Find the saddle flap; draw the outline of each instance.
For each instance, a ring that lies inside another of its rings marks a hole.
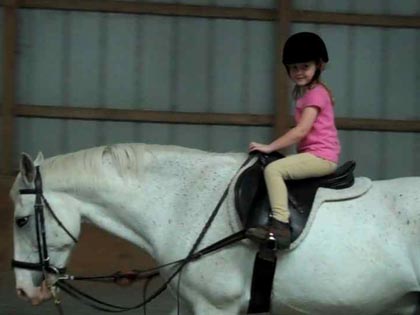
[[[263,169],[260,163],[257,162],[242,172],[238,178],[235,185],[235,206],[238,211],[240,218],[242,223],[246,226],[247,219],[251,210],[255,208],[258,200],[259,199],[255,197],[260,194],[261,190],[265,189],[265,184],[263,174]]]

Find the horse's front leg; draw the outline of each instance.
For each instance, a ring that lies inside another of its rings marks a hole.
[[[242,280],[237,274],[237,277],[231,277],[232,273],[228,278],[225,273],[222,280],[217,275],[213,274],[213,278],[209,279],[205,279],[200,283],[184,283],[182,290],[185,309],[190,309],[192,315],[241,315],[242,301],[245,294]],[[180,314],[184,315],[184,308],[181,302],[182,310]],[[191,313],[185,313],[189,315]]]
[[[193,306],[193,310],[192,311],[189,307],[181,306],[178,310],[178,307],[174,307],[170,312],[169,315],[197,315],[202,314],[207,315],[205,314],[224,315],[240,315],[239,310],[235,305],[235,307],[220,309],[216,306],[214,305],[210,305],[206,303],[200,303],[202,304],[197,304]]]
[[[169,315],[190,315],[192,314],[190,310],[184,307],[181,307],[179,310],[178,307],[174,307],[168,314]]]
[[[222,302],[224,303],[217,303],[212,299],[204,296],[200,294],[196,291],[191,290],[184,287],[182,291],[186,296],[181,297],[174,295],[175,305],[171,310],[169,314],[174,315],[237,315],[241,314],[240,309],[239,301],[236,299],[231,299],[230,303]],[[220,291],[224,291],[222,287]]]
[[[180,314],[207,315],[240,315],[242,310],[246,309],[250,290],[250,278],[252,275],[253,259],[253,255],[252,251],[245,251],[240,247],[232,247],[226,249],[222,252],[207,256],[198,261],[188,264],[182,272],[181,280],[178,284],[178,277],[174,278],[170,286],[173,295],[176,296],[177,289],[181,298],[181,310]],[[191,313],[184,312],[184,310],[191,310]]]
[[[234,306],[234,307],[220,309],[216,306],[212,305],[213,306],[199,306],[195,309],[193,314],[196,315],[202,314],[205,315],[213,315],[211,314],[218,315],[240,315],[240,311],[238,307]]]

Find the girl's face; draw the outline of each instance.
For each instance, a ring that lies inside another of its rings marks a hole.
[[[288,65],[289,73],[290,78],[294,81],[296,85],[301,86],[305,86],[311,83],[317,69],[317,66],[315,62],[311,61],[312,62],[308,62],[292,64]]]

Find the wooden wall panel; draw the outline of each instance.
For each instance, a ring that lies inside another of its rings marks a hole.
[[[15,50],[17,38],[16,25],[16,8],[23,9],[33,9],[71,11],[104,12],[138,14],[145,14],[159,16],[174,16],[261,21],[278,21],[279,32],[278,47],[285,41],[291,23],[304,23],[352,25],[399,28],[418,28],[420,24],[420,18],[416,16],[400,16],[385,14],[380,15],[300,10],[294,9],[291,1],[278,1],[278,9],[265,8],[209,6],[163,3],[148,3],[88,0],[81,1],[67,0],[0,0],[0,5],[4,6],[4,30],[3,87],[4,91],[2,111],[2,137],[3,141],[2,168],[2,173],[10,173],[14,141],[14,116],[28,117],[41,117],[60,118],[67,117],[96,120],[152,121],[171,123],[244,125],[249,126],[260,125],[269,126],[275,124],[276,134],[287,129],[289,119],[287,102],[288,96],[287,84],[280,61],[281,53],[278,48],[276,78],[277,93],[276,100],[277,106],[274,120],[268,115],[240,115],[211,114],[207,113],[199,117],[193,113],[142,112],[124,113],[112,110],[104,112],[103,108],[95,109],[88,108],[82,113],[78,111],[77,115],[73,109],[53,107],[49,108],[39,108],[35,106],[31,109],[23,107],[16,107],[14,98],[16,93],[15,80]],[[380,130],[411,132],[418,132],[419,121],[369,120],[340,118],[338,122],[339,128],[347,129]],[[70,100],[70,91],[61,91],[65,100]],[[112,104],[98,104],[99,106],[112,107]],[[36,116],[35,112],[43,110],[43,114]],[[180,90],[174,87],[175,92]],[[72,23],[70,18],[67,23]]]
[[[12,168],[12,164],[14,129],[14,116],[13,111],[15,104],[15,78],[16,72],[15,68],[17,40],[17,1],[10,1],[6,7],[4,7],[3,12],[4,16],[3,21],[4,30],[3,28],[3,50],[3,71],[2,75],[3,79],[3,93],[2,108],[1,112],[2,116],[2,132],[1,136],[2,140],[2,149],[1,172],[5,174],[10,173]]]

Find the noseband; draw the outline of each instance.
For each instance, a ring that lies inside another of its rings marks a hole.
[[[45,206],[57,223],[76,244],[78,240],[72,235],[55,214],[43,194],[42,181],[41,174],[38,166],[37,165],[34,183],[34,189],[20,189],[19,192],[22,195],[35,195],[35,201],[34,205],[35,219],[36,232],[39,262],[37,263],[26,262],[12,259],[12,268],[18,268],[38,271],[42,272],[45,278],[47,274],[53,274],[60,275],[65,274],[67,268],[62,268],[52,265],[50,261],[50,257],[48,253],[48,248],[46,240],[45,220],[44,211],[44,206]]]

